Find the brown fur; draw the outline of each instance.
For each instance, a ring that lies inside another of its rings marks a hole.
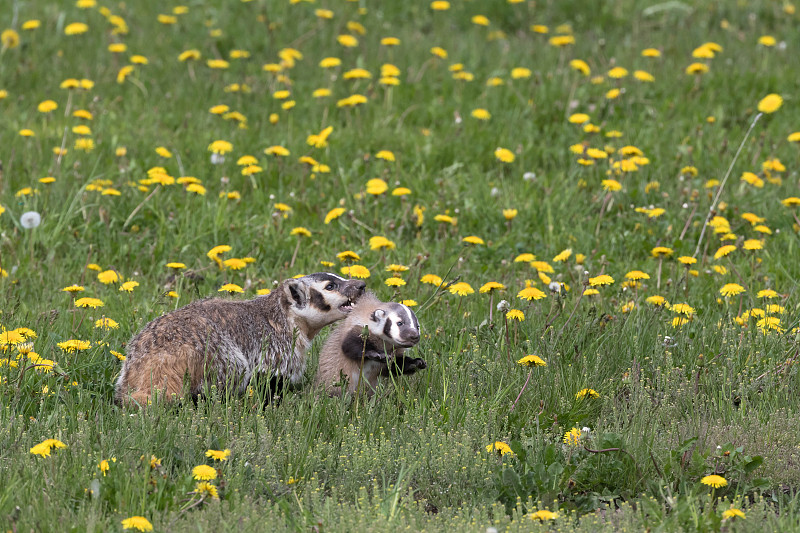
[[[339,289],[325,292],[323,298],[329,298],[334,307],[323,311],[316,308],[309,294],[326,285],[325,274],[314,274],[303,278],[286,280],[268,295],[245,301],[210,299],[197,301],[153,320],[131,339],[127,348],[127,357],[116,386],[116,400],[124,404],[146,404],[155,389],[169,399],[182,393],[185,381],[191,394],[197,397],[208,385],[216,385],[223,390],[244,391],[254,374],[261,373],[282,378],[294,383],[301,381],[306,365],[306,353],[314,337],[324,326],[347,316],[338,306],[363,294],[364,282],[338,279]]]

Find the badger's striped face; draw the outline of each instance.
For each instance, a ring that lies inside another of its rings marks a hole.
[[[288,281],[287,286],[287,296],[294,313],[308,321],[309,325],[316,328],[320,328],[344,318],[352,310],[355,303],[364,293],[366,285],[364,281],[346,279],[331,273],[316,273]]]
[[[408,348],[417,344],[420,339],[420,327],[416,316],[410,308],[402,304],[390,302],[383,305],[372,313],[370,328],[371,333],[377,336],[387,343],[399,347]]]

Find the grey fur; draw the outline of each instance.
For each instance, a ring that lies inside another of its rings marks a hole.
[[[151,321],[128,342],[126,359],[116,385],[117,401],[141,403],[149,398],[153,388],[166,392],[167,396],[180,393],[187,373],[192,395],[200,394],[205,386],[215,384],[221,388],[231,386],[240,392],[245,390],[254,374],[259,373],[276,376],[295,384],[301,380],[306,368],[306,354],[314,337],[324,326],[346,317],[352,307],[347,304],[357,301],[364,292],[364,281],[349,281],[332,274],[318,273],[300,278],[286,280],[268,295],[244,302],[216,298],[200,300]],[[327,310],[317,308],[309,296],[313,290],[322,295]]]

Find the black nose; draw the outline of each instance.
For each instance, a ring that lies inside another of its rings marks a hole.
[[[366,282],[358,280],[360,281],[355,281],[353,285],[354,285],[355,290],[360,293],[364,291],[366,286]]]
[[[409,335],[408,338],[409,342],[415,343],[415,344],[419,342],[420,338],[420,336],[417,332],[417,334]]]

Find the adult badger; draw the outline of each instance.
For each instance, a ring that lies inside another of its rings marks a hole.
[[[340,384],[344,376],[347,380],[347,392],[357,392],[360,382],[364,380],[364,389],[369,396],[373,395],[380,377],[387,377],[393,374],[411,374],[427,366],[423,359],[406,357],[403,351],[416,345],[420,339],[420,330],[417,318],[411,309],[403,304],[381,301],[373,294],[368,292],[360,299],[346,319],[329,336],[321,349],[316,383],[334,396],[343,393]]]
[[[356,301],[364,294],[365,282],[345,279],[331,273],[316,273],[302,277],[285,280],[269,294],[247,301],[236,301],[214,298],[197,301],[153,320],[131,339],[127,347],[127,356],[116,385],[116,398],[119,403],[145,405],[155,389],[167,399],[180,394],[186,379],[190,394],[197,398],[207,386],[215,384],[222,389],[244,391],[256,373],[271,378],[273,387],[281,380],[298,383],[306,370],[306,355],[313,339],[323,327],[344,318],[351,312]]]

